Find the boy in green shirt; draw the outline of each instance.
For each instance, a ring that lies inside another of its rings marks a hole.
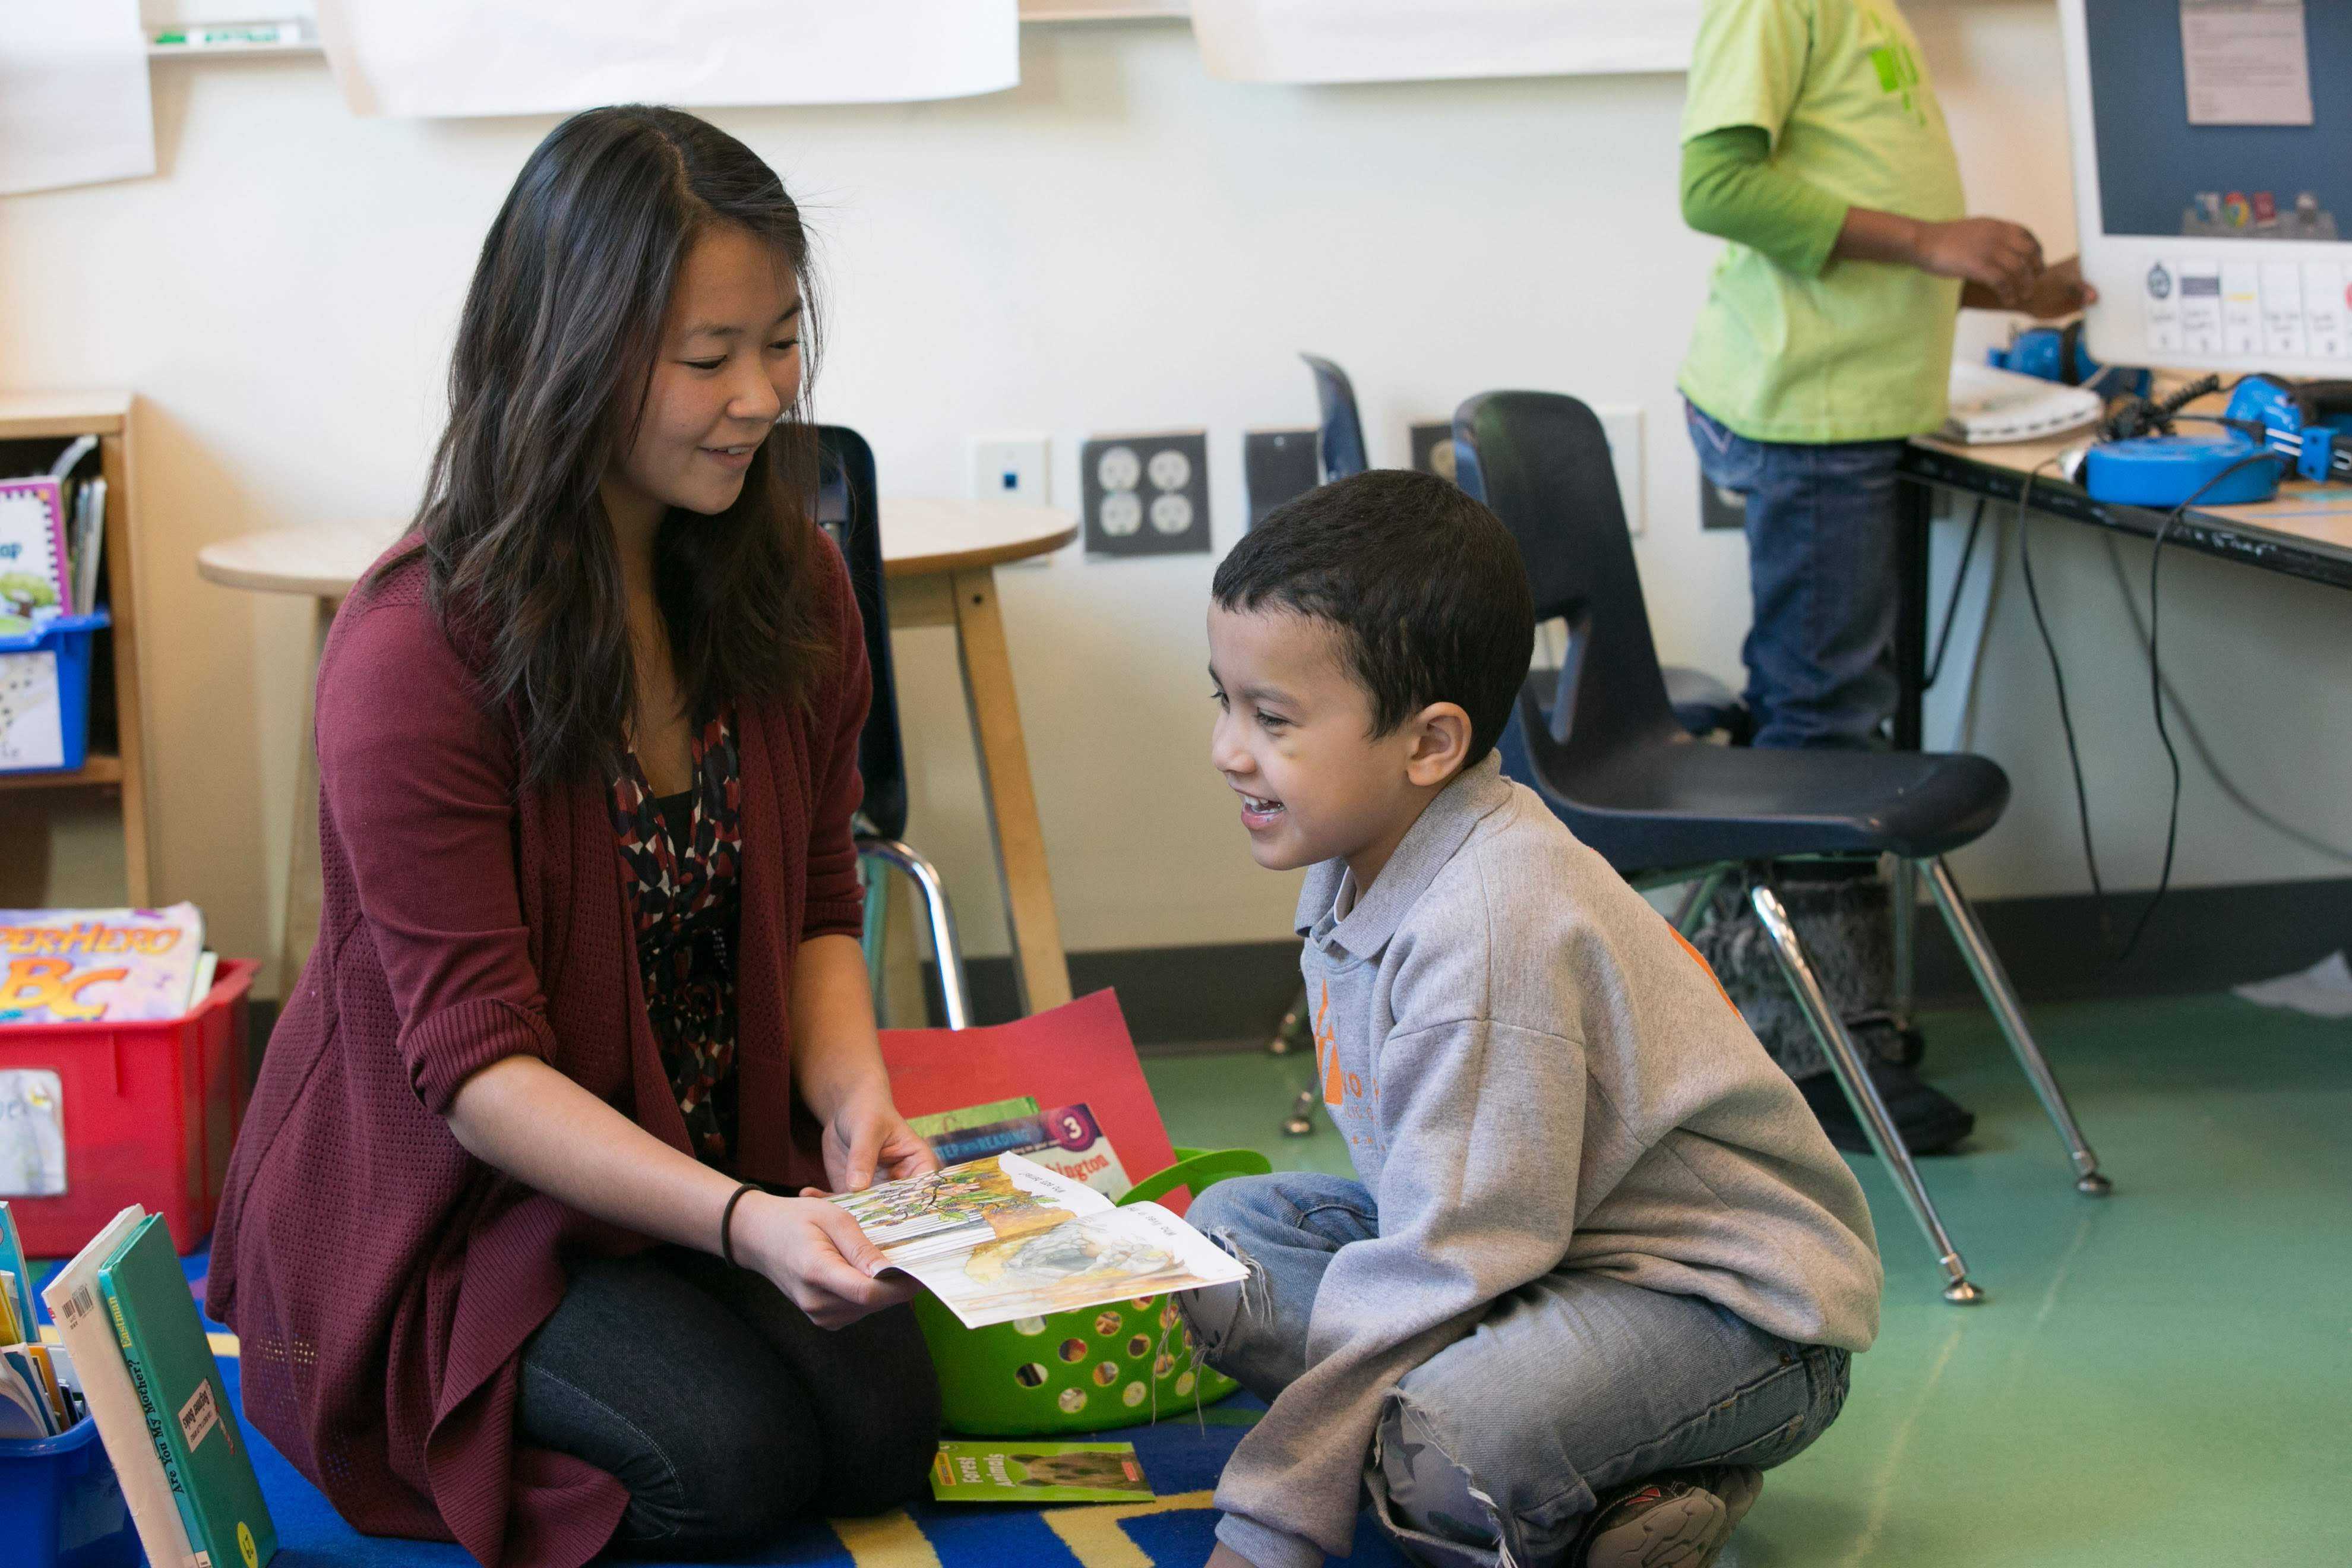
[[[1746,497],[1754,621],[1744,649],[1756,745],[1863,747],[1892,712],[1896,694],[1891,658],[1896,595],[1895,469],[1906,438],[1942,423],[1958,307],[1968,305],[2059,316],[2080,309],[2088,297],[2074,261],[2045,269],[2036,237],[2005,220],[1967,217],[1956,155],[1915,37],[1893,0],[1707,0],[1691,69],[1683,130],[1682,207],[1687,223],[1728,240],[1678,379],[1707,481]]]
[[[1958,307],[2023,310],[2043,317],[2072,313],[2090,299],[2074,261],[2045,268],[2035,236],[2014,223],[1968,216],[1953,145],[1914,35],[1893,0],[1707,0],[1691,66],[1683,129],[1682,210],[1693,227],[1727,239],[1678,378],[1706,482],[1745,498],[1753,618],[1743,649],[1754,745],[1864,748],[1893,712],[1898,692],[1892,655],[1898,597],[1896,470],[1906,438],[1942,425]],[[1806,938],[1816,951],[1853,954],[1836,973],[1883,974],[1887,921],[1885,889],[1866,881],[1824,892],[1828,927]],[[1750,1018],[1842,1148],[1868,1149],[1814,1042],[1793,1016]],[[1872,1071],[1914,1152],[1948,1147],[1966,1135],[1974,1119],[1895,1060],[1873,1060]],[[1878,994],[1836,997],[1850,1016],[1888,1020]],[[1729,930],[1711,932],[1719,964],[1746,945]],[[1726,983],[1744,991],[1734,960]]]

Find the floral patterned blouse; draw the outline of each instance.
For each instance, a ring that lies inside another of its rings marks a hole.
[[[739,926],[741,843],[739,753],[729,714],[721,712],[691,742],[692,788],[677,795],[655,797],[634,752],[625,751],[608,800],[629,892],[647,1016],[695,1151],[706,1163],[726,1166],[737,1132],[737,1006],[732,950]]]

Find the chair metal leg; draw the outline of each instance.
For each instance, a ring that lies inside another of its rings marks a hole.
[[[970,1027],[971,1013],[960,946],[946,890],[936,868],[919,853],[901,841],[862,836],[856,839],[857,853],[887,862],[906,875],[919,892],[929,918],[941,991],[942,1006],[949,1029]]]
[[[1895,969],[1891,1007],[1899,1031],[1912,1028],[1916,997],[1916,942],[1917,903],[1917,868],[1916,863],[1897,856],[1894,864],[1891,892],[1892,929]]]
[[[1307,1025],[1308,1001],[1303,986],[1295,1002],[1287,1011],[1268,1040],[1265,1048],[1267,1055],[1286,1056],[1305,1045],[1311,1045],[1311,1032]]]
[[[1916,1167],[1836,1009],[1832,1005],[1800,942],[1790,919],[1769,884],[1759,879],[1750,890],[1750,901],[1771,941],[1782,970],[1874,1149],[1935,1251],[1948,1279],[1943,1297],[1954,1304],[1973,1304],[1984,1299],[1982,1290],[1968,1279],[1966,1266],[1927,1194]]]
[[[1692,936],[1730,869],[1728,865],[1718,865],[1708,870],[1689,885],[1673,921],[1677,931],[1686,938]]]
[[[2051,1068],[2032,1037],[2020,1005],[2000,962],[1944,861],[1939,858],[1924,862],[1933,894],[1976,983],[2047,1113],[2067,1147],[2076,1173],[2076,1188],[2086,1195],[2105,1196],[2112,1191],[2110,1181],[2099,1171],[2096,1156],[2090,1148]]]

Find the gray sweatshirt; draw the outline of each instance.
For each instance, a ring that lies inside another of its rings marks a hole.
[[[1350,1549],[1362,1472],[1385,1396],[1402,1376],[1470,1331],[1496,1299],[1557,1268],[1591,1270],[1651,1289],[1706,1298],[1786,1340],[1864,1350],[1875,1336],[1882,1274],[1864,1195],[1788,1078],[1771,1062],[1704,963],[1662,917],[1489,755],[1433,799],[1360,899],[1341,860],[1309,871],[1297,912],[1324,1099],[1378,1211],[1379,1236],[1340,1247],[1321,1281],[1310,1321],[1305,1371],[1240,1444],[1217,1489],[1221,1538],[1265,1568],[1303,1568]]]

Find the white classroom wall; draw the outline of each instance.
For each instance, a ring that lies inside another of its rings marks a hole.
[[[938,105],[718,113],[815,210],[832,316],[819,411],[873,441],[886,493],[962,494],[971,434],[1050,431],[1055,501],[1076,501],[1077,444],[1090,433],[1207,427],[1219,549],[1241,531],[1241,432],[1313,422],[1302,348],[1334,355],[1355,374],[1376,462],[1402,462],[1406,427],[1486,387],[1545,386],[1644,410],[1648,528],[1638,549],[1664,655],[1734,677],[1747,615],[1743,542],[1704,533],[1672,376],[1716,247],[1683,229],[1675,204],[1679,76],[1306,89],[1211,82],[1181,24],[1026,27],[1021,89]],[[158,178],[0,202],[0,387],[125,385],[141,394],[142,593],[163,896],[202,902],[226,952],[274,954],[308,633],[306,606],[201,584],[195,550],[244,531],[407,511],[435,430],[446,344],[480,233],[546,120],[424,122],[353,120],[316,59],[157,67]],[[1205,752],[1209,705],[1201,622],[1213,557],[1095,565],[1074,552],[1000,576],[1064,932],[1074,951],[1276,939],[1288,933],[1295,879],[1255,870]],[[2314,827],[2351,841],[2348,602],[2333,592],[2184,554],[2166,561],[2165,632],[2174,679],[2250,788]],[[2054,9],[2041,0],[1912,0],[1978,209],[2022,218],[2060,252],[2072,236]],[[2035,558],[2071,682],[2111,885],[2153,881],[2165,799],[2144,674],[2093,533],[2042,522]],[[2085,888],[2049,680],[2012,566],[1988,635],[1973,742],[2011,771],[2016,798],[2000,827],[1959,859],[1964,880],[1986,897]],[[950,639],[930,630],[901,635],[898,674],[912,763],[913,838],[944,865],[971,952],[1005,951]],[[110,819],[1,796],[0,902],[117,897]],[[2340,869],[2248,824],[2190,766],[2179,879],[2195,884],[2326,875]],[[47,886],[18,886],[51,843]]]

